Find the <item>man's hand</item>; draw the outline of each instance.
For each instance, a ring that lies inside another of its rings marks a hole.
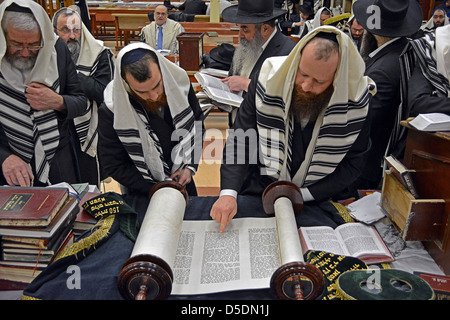
[[[243,91],[247,92],[248,88],[249,85],[251,80],[250,79],[239,76],[231,76],[220,80],[223,82],[227,83],[228,87],[229,87],[230,91],[237,93],[238,92]]]
[[[294,22],[293,25],[296,26],[302,26],[306,23],[303,21],[299,21],[301,22]]]
[[[187,168],[184,168],[180,170],[173,173],[170,177],[173,180],[184,186],[191,182],[192,178],[192,172],[191,170]]]
[[[57,93],[46,86],[42,84],[33,82],[27,86],[25,96],[28,102],[33,109],[41,111],[44,110],[54,110],[62,112],[66,109],[65,108],[64,99]]]
[[[2,171],[5,178],[8,184],[8,185],[15,186],[27,187],[31,186],[31,182],[34,178],[30,166],[20,158],[15,155],[11,155],[5,159],[2,165]]]
[[[218,223],[220,223],[220,233],[223,233],[227,224],[230,222],[237,212],[237,203],[236,198],[232,196],[225,195],[220,197],[219,197],[212,207],[210,212],[210,216]]]

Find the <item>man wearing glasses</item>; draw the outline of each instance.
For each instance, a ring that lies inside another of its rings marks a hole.
[[[98,108],[103,101],[103,92],[107,84],[112,80],[114,72],[114,55],[108,47],[104,46],[102,41],[96,40],[88,30],[82,21],[76,7],[61,8],[53,17],[53,25],[55,33],[66,43],[71,55],[72,59],[76,66],[82,89],[88,100],[88,108],[83,116],[74,119],[74,126],[72,126],[74,140],[78,142],[74,145],[80,165],[80,172],[82,180],[98,186],[103,177],[100,174],[100,169],[98,164],[97,149],[98,136],[97,132],[98,116]]]
[[[78,165],[70,142],[69,121],[85,112],[87,103],[80,86],[75,67],[65,44],[57,39],[52,29],[51,22],[45,10],[38,4],[29,0],[4,0],[0,6],[0,18],[1,22],[0,43],[0,159],[1,168],[0,184],[27,186],[33,185],[40,186],[62,182],[80,183]]]
[[[181,33],[185,31],[181,24],[173,20],[168,18],[168,9],[164,5],[160,5],[155,8],[154,15],[154,21],[147,25],[142,28],[140,35],[140,40],[146,43],[156,50],[169,50],[171,54],[178,52],[178,42],[176,37]]]
[[[350,32],[349,35],[352,40],[359,50],[360,50],[362,37],[364,33],[364,29],[358,22],[354,16],[353,16],[349,19],[348,24],[350,28]]]

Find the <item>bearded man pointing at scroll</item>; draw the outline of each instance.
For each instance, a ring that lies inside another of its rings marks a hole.
[[[221,169],[221,193],[211,210],[210,216],[220,224],[221,233],[237,212],[237,194],[247,194],[260,195],[269,184],[277,180],[287,180],[293,182],[300,187],[304,201],[324,201],[341,195],[361,173],[370,144],[369,139],[369,110],[368,106],[371,95],[375,93],[375,83],[364,75],[364,63],[348,36],[334,27],[318,27],[302,39],[287,57],[274,57],[266,60],[257,79],[253,79],[248,92],[241,106],[233,128],[226,142]],[[251,143],[249,132],[256,132],[257,143]],[[248,136],[242,138],[241,134]]]

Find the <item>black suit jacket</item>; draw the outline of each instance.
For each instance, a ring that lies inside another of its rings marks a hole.
[[[365,182],[359,187],[370,188],[377,188],[382,176],[382,170],[381,165],[394,124],[398,108],[400,104],[400,68],[399,57],[408,42],[407,38],[401,38],[385,47],[372,58],[366,62],[366,70],[365,74],[371,78],[377,84],[377,93],[372,99],[370,104],[371,114],[371,131],[370,136],[372,145],[364,171],[361,178]]]
[[[259,74],[262,65],[267,58],[275,56],[281,56],[288,55],[295,46],[296,42],[288,37],[284,35],[278,30],[274,36],[270,41],[260,56],[252,70],[250,74],[250,78]]]
[[[292,27],[293,22],[300,22],[301,18],[300,19],[300,14],[295,14],[297,15],[293,15],[286,21],[284,21],[280,22],[280,26],[282,29],[284,34],[289,35],[298,35],[300,30],[300,27],[296,26],[297,27]],[[305,27],[300,35],[300,38],[304,37],[309,31],[308,26],[305,26]],[[307,21],[308,20],[315,17],[308,17]],[[290,32],[288,32],[289,27],[290,28]]]
[[[178,9],[184,11],[184,13],[189,14],[193,14],[202,15],[206,14],[207,6],[203,0],[186,0],[185,2],[178,7]]]

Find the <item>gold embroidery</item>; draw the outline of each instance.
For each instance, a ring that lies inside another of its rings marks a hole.
[[[101,240],[108,235],[111,228],[115,219],[116,215],[111,215],[106,217],[105,217],[98,222],[93,228],[98,228],[92,234],[78,241],[70,246],[63,249],[57,256],[54,261],[76,254],[83,250],[88,249],[92,246],[94,246]]]

